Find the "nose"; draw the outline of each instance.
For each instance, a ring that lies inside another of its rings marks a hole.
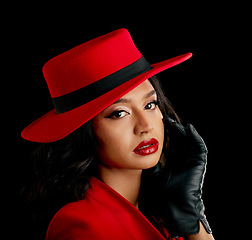
[[[137,135],[145,133],[150,133],[153,129],[153,125],[152,121],[151,116],[148,116],[148,113],[147,113],[141,112],[143,113],[139,113],[135,116],[134,133],[135,134]]]

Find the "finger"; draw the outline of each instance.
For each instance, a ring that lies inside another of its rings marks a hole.
[[[207,148],[203,139],[198,133],[196,129],[192,126],[194,125],[188,124],[186,128],[187,128],[188,135],[190,135],[195,147],[196,147],[201,151],[199,152],[203,152],[207,153]]]
[[[173,129],[177,129],[183,136],[187,136],[186,130],[184,126],[183,126],[173,119],[169,117],[166,118],[166,119],[168,123],[168,128]]]

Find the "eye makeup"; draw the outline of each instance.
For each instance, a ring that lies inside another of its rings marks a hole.
[[[129,114],[131,114],[124,110],[117,110],[119,111],[114,111],[108,116],[104,118],[117,119],[122,118]]]
[[[107,116],[105,118],[115,119],[119,119],[125,117],[127,115],[131,114],[132,113],[128,110],[122,109],[118,109],[120,110],[115,110]],[[149,102],[144,106],[145,111],[146,110],[155,110],[158,105],[159,105],[159,101],[158,100],[154,100]]]

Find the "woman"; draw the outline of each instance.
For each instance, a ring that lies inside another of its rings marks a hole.
[[[39,180],[34,188],[39,192],[40,199],[44,204],[43,213],[51,220],[46,235],[46,240],[67,239],[167,239],[174,237],[181,239],[213,239],[210,228],[204,214],[204,207],[201,197],[201,189],[205,171],[207,151],[203,141],[191,125],[183,127],[172,107],[165,97],[155,74],[187,60],[192,54],[185,54],[150,66],[135,46],[128,31],[124,29],[120,29],[82,44],[48,61],[43,68],[43,73],[46,80],[54,103],[55,109],[46,114],[23,130],[22,137],[30,141],[47,143],[40,148],[40,158],[43,164],[39,166]]]

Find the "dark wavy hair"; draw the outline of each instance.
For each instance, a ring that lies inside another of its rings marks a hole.
[[[47,227],[51,219],[58,210],[69,202],[80,200],[85,198],[85,194],[90,187],[90,179],[94,176],[99,178],[97,168],[98,160],[95,149],[95,138],[92,127],[92,119],[64,138],[58,141],[50,143],[43,143],[33,152],[34,164],[32,182],[31,186],[26,186],[26,196],[27,202],[31,210],[34,222],[34,228],[36,233],[33,239],[44,239]],[[163,89],[157,77],[153,75],[149,80],[156,91],[159,103],[159,107],[164,117],[168,116],[180,122],[180,121],[170,102],[165,96]],[[154,203],[144,204],[144,201],[148,202],[148,198],[144,196],[146,191],[142,191],[140,194],[143,204],[143,212],[161,232],[161,220],[152,206],[150,210],[144,209]],[[168,129],[165,130],[164,152],[168,145]],[[160,160],[161,164],[165,164],[165,154],[163,153]],[[151,219],[151,216],[155,216],[155,220]],[[144,180],[141,184],[144,185]]]

